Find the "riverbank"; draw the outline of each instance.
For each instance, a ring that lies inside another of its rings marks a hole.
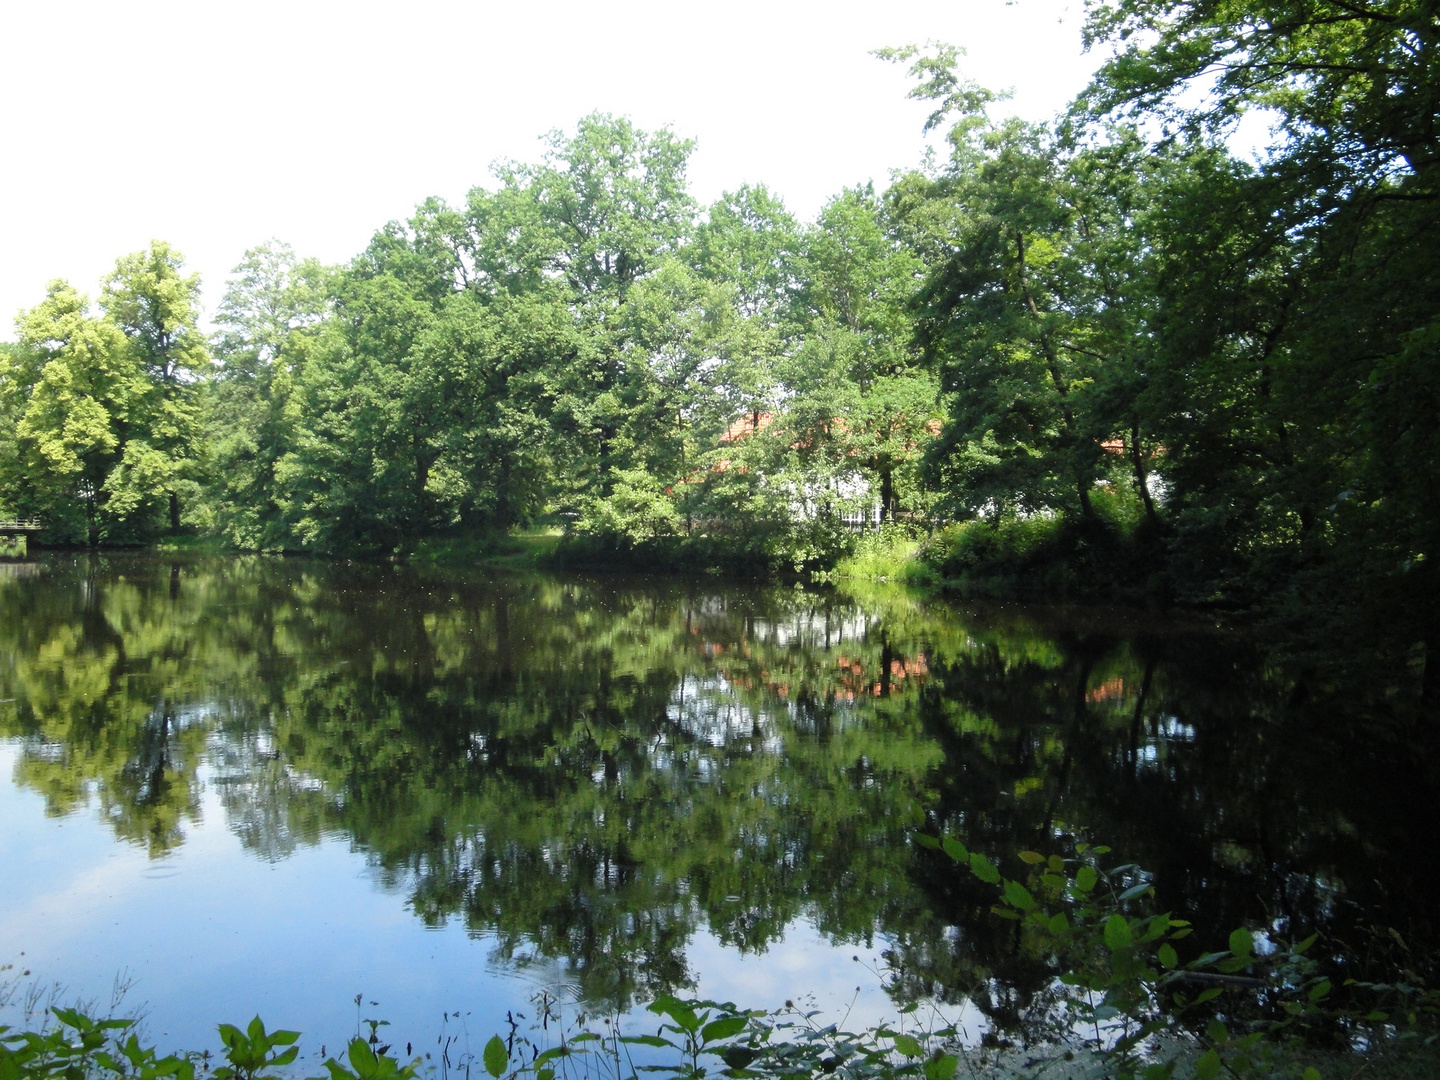
[[[839,528],[818,529],[810,544],[771,545],[763,538],[697,534],[630,539],[577,533],[553,526],[518,532],[433,535],[381,550],[288,553],[316,557],[511,572],[569,572],[672,575],[680,578],[854,586],[867,581],[902,587],[925,597],[1031,603],[1083,604],[1208,613],[1265,628],[1311,655],[1316,667],[1367,668],[1402,693],[1434,707],[1440,698],[1440,621],[1434,617],[1437,577],[1430,562],[1419,560],[1384,573],[1346,574],[1348,563],[1313,559],[1278,563],[1255,557],[1238,570],[1214,574],[1181,558],[1170,536],[1122,499],[1096,500],[1096,513],[1089,519],[1047,514],[958,522],[931,530],[906,521],[858,533]],[[216,536],[192,534],[164,539],[145,549],[164,556],[220,556],[241,553]]]

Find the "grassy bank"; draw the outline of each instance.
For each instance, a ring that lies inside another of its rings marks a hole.
[[[956,522],[937,529],[897,522],[859,536],[849,551],[837,560],[829,577],[837,582],[874,581],[903,584],[930,592],[948,592],[971,596],[1032,600],[1087,601],[1128,604],[1165,602],[1174,594],[1164,535],[1146,515],[1140,499],[1130,489],[1097,486],[1091,497],[1092,514],[1084,518],[1052,512],[1011,513]]]
[[[406,556],[408,562],[419,565],[465,568],[486,568],[514,571],[532,570],[545,567],[564,538],[557,528],[513,533],[485,533],[467,536],[451,536],[426,538],[416,543]]]
[[[1150,529],[1124,526],[1100,515],[1088,520],[1046,515],[997,521],[973,520],[950,525],[927,538],[915,554],[935,583],[949,590],[982,595],[1131,602],[1163,602],[1172,592],[1166,569],[1163,540]]]
[[[926,535],[908,526],[887,525],[877,530],[861,534],[856,540],[852,551],[839,559],[829,577],[838,583],[874,582],[930,588],[940,583],[932,566],[921,557]]]

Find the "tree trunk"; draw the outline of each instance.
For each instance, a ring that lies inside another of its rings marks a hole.
[[[177,492],[171,491],[168,496],[169,508],[170,530],[171,535],[178,535],[180,531],[180,507]]]
[[[415,456],[414,491],[414,510],[415,518],[407,531],[418,536],[424,530],[426,523],[426,494],[429,473],[432,462],[429,458],[417,452]]]
[[[1132,422],[1129,450],[1136,484],[1144,505],[1147,519],[1153,525],[1158,525],[1158,517],[1148,485],[1148,480],[1140,447],[1139,420]]]
[[[893,470],[887,467],[881,470],[880,477],[880,492],[881,508],[880,521],[882,525],[887,521],[894,521],[896,499],[893,478]]]
[[[1090,493],[1092,484],[1089,476],[1080,476],[1077,481],[1077,491],[1083,519],[1090,520],[1095,516]]]
[[[496,486],[495,525],[500,532],[508,532],[511,522],[510,488],[511,480],[511,466],[508,456],[502,456],[500,464],[498,481]]]
[[[613,425],[601,426],[598,447],[598,466],[600,474],[600,492],[602,497],[608,498],[613,493],[613,485],[612,464],[610,460],[611,448],[618,432]]]

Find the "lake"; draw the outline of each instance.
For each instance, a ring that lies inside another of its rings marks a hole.
[[[795,999],[864,1025],[914,996],[940,1001],[972,1034],[1022,1032],[1045,1011],[1055,972],[1015,946],[1013,927],[991,915],[994,892],[912,838],[918,832],[954,835],[1017,875],[1020,850],[1068,853],[1078,840],[1105,844],[1154,873],[1160,906],[1196,922],[1195,941],[1216,948],[1242,922],[1279,937],[1320,932],[1328,963],[1360,978],[1435,958],[1434,732],[1396,706],[1389,687],[1334,676],[1210,618],[921,600],[896,591],[753,587],[719,581],[519,576],[279,558],[182,559],[81,553],[0,566],[0,935],[11,988],[4,1022],[51,995],[139,1009],[162,1048],[215,1046],[214,1023],[263,1018],[304,1032],[307,1064],[375,1018],[394,1042],[464,1054],[545,993],[590,1016],[636,1009],[664,990],[771,1008]]]

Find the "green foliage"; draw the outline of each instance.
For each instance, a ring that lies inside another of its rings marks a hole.
[[[187,1056],[159,1057],[153,1047],[142,1046],[134,1031],[135,1021],[123,1019],[94,1020],[75,1009],[57,1008],[51,1010],[58,1024],[38,1031],[17,1032],[0,1025],[0,1076],[8,1080],[88,1080],[92,1077],[114,1077],[118,1080],[160,1080],[171,1077],[181,1080],[195,1080],[195,1063]]]
[[[1328,169],[1360,181],[1409,169],[1413,178],[1432,183],[1434,134],[1424,118],[1435,114],[1440,85],[1429,63],[1434,9],[1423,0],[1405,0],[1370,6],[1322,0],[1287,3],[1225,3],[1194,7],[1163,0],[1109,0],[1090,9],[1086,30],[1087,43],[1118,42],[1121,46],[1080,102],[1088,111],[1103,112],[1122,108],[1163,119],[1168,125],[1224,129],[1248,109],[1263,108],[1278,114],[1281,153],[1307,167]],[[1182,91],[1203,72],[1214,77],[1200,97]]]
[[[901,178],[888,193],[897,221],[926,268],[914,305],[919,344],[941,378],[950,420],[928,456],[928,480],[951,516],[1092,518],[1096,480],[1134,490],[1150,536],[1141,561],[1183,599],[1284,609],[1288,599],[1295,622],[1339,619],[1369,656],[1435,646],[1434,579],[1424,560],[1437,536],[1433,494],[1411,483],[1435,473],[1431,429],[1421,418],[1435,397],[1428,352],[1436,323],[1435,148],[1429,121],[1438,90],[1430,66],[1433,13],[1423,2],[1358,7],[1321,0],[1296,5],[1190,4],[1159,0],[1107,0],[1088,8],[1087,42],[1116,49],[1068,117],[1052,127],[989,120],[987,96],[957,77],[953,48],[889,50],[885,58],[912,63],[916,96],[937,103],[929,127],[950,123],[951,160],[936,170]],[[1254,164],[1234,159],[1222,141],[1246,110],[1267,110],[1276,125],[1267,154]],[[1036,558],[1024,578],[1064,567],[1058,578],[1116,580],[1125,563],[1085,565],[1067,542]],[[1005,557],[990,577],[1014,577],[1014,561]]]
[[[926,580],[925,566],[915,559],[921,545],[916,530],[899,524],[889,523],[879,529],[864,533],[856,541],[854,550],[840,560],[835,569],[834,576],[837,581],[887,581],[921,583]]]
[[[674,536],[683,529],[683,521],[677,508],[659,482],[646,471],[638,470],[616,470],[609,495],[586,501],[577,523],[578,529],[602,539],[634,544]]]
[[[63,281],[52,282],[44,301],[17,319],[19,344],[0,357],[0,415],[14,425],[7,430],[10,453],[0,458],[0,489],[14,511],[42,519],[47,527],[42,540],[124,541],[181,529],[181,498],[196,493],[204,453],[198,380],[208,371],[208,350],[197,328],[198,277],[182,277],[180,255],[158,240],[145,251],[122,257],[103,285],[101,318],[90,315],[87,299]]]
[[[195,1080],[198,1065],[218,1080],[282,1080],[298,1057],[298,1031],[268,1031],[258,1015],[244,1029],[228,1024],[218,1024],[223,1063],[208,1069],[209,1054],[194,1051],[160,1057],[153,1046],[141,1044],[135,1019],[93,1019],[75,1009],[53,1008],[57,1024],[34,1031],[16,1032],[0,1025],[0,1078],[13,1080]],[[332,1058],[325,1061],[330,1080],[414,1080],[417,1076],[416,1062],[404,1065],[388,1054],[388,1047],[375,1048],[358,1036],[347,1047],[348,1067]]]
[[[1140,501],[1124,488],[1097,488],[1092,496],[1093,517],[1077,520],[1053,512],[963,521],[942,528],[924,539],[916,557],[947,586],[973,592],[1051,596],[1104,597],[1134,601],[1163,599],[1169,585],[1156,535],[1138,513]]]
[[[128,519],[147,507],[168,503],[169,533],[181,531],[181,497],[196,495],[205,451],[203,436],[203,408],[197,383],[211,368],[208,346],[198,327],[199,275],[182,276],[183,258],[165,242],[152,241],[147,250],[121,257],[103,284],[100,303],[108,319],[121,328],[133,357],[147,376],[143,399],[122,420],[128,430],[119,462],[105,483],[109,491],[108,513]]]
[[[219,329],[215,337],[216,374],[210,389],[207,435],[213,456],[206,495],[213,531],[234,546],[247,549],[280,549],[293,542],[294,504],[281,477],[297,445],[297,382],[316,343],[318,328],[332,306],[334,275],[313,260],[298,260],[288,245],[273,240],[246,252],[222,299],[216,319]]]
[[[1176,1075],[1317,1079],[1322,1075],[1301,1047],[1284,1044],[1281,1026],[1237,1037],[1223,1021],[1213,1020],[1190,1041],[1151,1043],[1128,1032],[1130,1002],[1117,992],[1122,984],[1145,978],[1146,965],[1130,963],[1156,939],[1183,936],[1185,925],[1176,922],[1161,930],[1140,920],[1144,938],[1135,937],[1137,922],[1113,913],[1104,923],[1104,941],[1089,963],[1113,970],[1105,979],[1069,972],[1068,984],[1104,994],[1101,1004],[1088,1006],[1084,1022],[1096,1030],[1093,1047],[1030,1047],[1023,1061],[959,1043],[963,1032],[937,1015],[926,1018],[915,1004],[901,1006],[897,1020],[858,1032],[847,1031],[791,1004],[772,1013],[737,1008],[733,1003],[659,995],[647,1009],[661,1019],[655,1034],[626,1034],[618,1020],[595,1030],[571,1027],[547,993],[535,998],[543,1020],[527,1036],[514,1023],[507,1039],[495,1034],[484,1044],[479,1063],[493,1080],[553,1080],[557,1078],[615,1080],[645,1072],[682,1080],[698,1080],[714,1071],[736,1080],[837,1075],[855,1080],[949,1080],[964,1066],[969,1075],[1033,1075],[1035,1069],[1158,1080]],[[7,1080],[193,1080],[208,1055],[192,1052],[161,1057],[134,1033],[134,1020],[93,1020],[75,1010],[56,1008],[57,1025],[37,1032],[0,1028],[0,1075]],[[222,1080],[275,1080],[298,1056],[298,1032],[268,1031],[257,1016],[244,1030],[219,1024],[223,1062],[210,1073]],[[1421,1076],[1434,1059],[1425,1047],[1392,1036],[1367,1048],[1365,1056],[1322,1056],[1327,1073],[1373,1072],[1387,1076]],[[347,1045],[344,1063],[331,1056],[324,1063],[329,1080],[416,1080],[423,1062],[404,1063],[358,1036]],[[1222,952],[1193,962],[1186,971],[1201,972],[1218,957],[1243,958]],[[1292,1015],[1319,1008],[1313,988]],[[1049,876],[1060,876],[1052,861],[1036,869]],[[1040,919],[1026,902],[1024,918]],[[1292,967],[1303,946],[1286,960]],[[1007,893],[1023,888],[1007,881]],[[1045,927],[1063,942],[1068,936]],[[1086,934],[1070,931],[1070,941]]]
[[[329,1073],[329,1080],[413,1080],[418,1074],[418,1060],[407,1065],[388,1054],[388,1047],[375,1048],[364,1039],[356,1037],[349,1043],[346,1056],[349,1067],[333,1058],[327,1059],[324,1064]],[[490,1058],[488,1045],[486,1059],[488,1065]]]
[[[267,1032],[261,1019],[256,1015],[244,1031],[233,1025],[221,1024],[218,1028],[227,1064],[213,1070],[217,1080],[268,1080],[279,1075],[276,1071],[294,1062],[298,1055],[299,1032],[281,1030]]]
[[[1057,516],[1052,514],[1037,514],[1029,517],[1003,519],[994,523],[982,520],[967,521],[948,526],[935,535],[926,546],[923,556],[947,576],[959,576],[969,571],[984,569],[1002,572],[1014,572],[1029,565],[1043,565],[1049,561],[1050,551],[1045,550],[1057,542],[1064,522]]]
[[[492,189],[474,188],[460,207],[429,198],[405,221],[388,223],[347,267],[325,268],[274,240],[246,252],[219,307],[212,370],[193,322],[196,283],[165,244],[123,259],[104,287],[105,319],[88,320],[82,297],[58,294],[33,313],[19,349],[7,349],[0,398],[0,496],[54,524],[49,539],[73,539],[83,511],[90,541],[141,538],[167,502],[172,534],[185,519],[241,548],[387,554],[559,520],[570,526],[567,559],[743,569],[747,572],[826,568],[850,545],[839,515],[878,504],[884,517],[923,514],[933,502],[918,469],[940,419],[935,378],[918,367],[906,305],[921,268],[872,186],[841,192],[810,226],[797,221],[765,187],[744,186],[701,213],[686,189],[690,143],[668,131],[645,132],[626,119],[596,114],[551,137],[542,161],[497,165]],[[70,359],[49,385],[40,379],[44,345]],[[155,421],[141,433],[131,413],[142,398]]]
[[[507,1041],[495,1035],[485,1048],[484,1065],[494,1080],[553,1080],[557,1075],[617,1079],[646,1072],[683,1080],[697,1080],[714,1072],[739,1080],[762,1077],[789,1078],[835,1075],[863,1080],[903,1077],[950,1080],[960,1059],[950,1050],[959,1031],[946,1024],[917,1025],[914,1006],[903,1009],[898,1028],[884,1024],[856,1034],[823,1022],[816,1011],[801,1011],[791,1003],[773,1013],[738,1008],[734,1003],[682,998],[662,993],[646,1009],[662,1019],[654,1034],[624,1034],[618,1019],[599,1030],[568,1028],[548,998],[540,1002],[546,1021],[539,1041],[513,1031]]]
[[[1196,1077],[1233,1076],[1319,1076],[1305,1053],[1304,1033],[1319,1022],[1384,1026],[1389,1014],[1374,1009],[1364,1016],[1327,1005],[1330,981],[1306,954],[1316,937],[1290,945],[1268,939],[1265,955],[1256,955],[1254,934],[1242,927],[1231,932],[1226,950],[1202,953],[1182,965],[1176,944],[1191,936],[1191,923],[1150,909],[1155,892],[1150,875],[1131,863],[1106,868],[1099,861],[1111,849],[1079,843],[1072,858],[1021,851],[1025,880],[1005,878],[985,856],[967,852],[960,842],[918,835],[921,846],[939,848],[986,884],[1000,887],[993,915],[1015,923],[1023,949],[1049,958],[1067,992],[1063,997],[1063,1030],[1092,1033],[1092,1048],[1115,1077],[1164,1078],[1189,1068]],[[1171,1037],[1177,1022],[1186,1025],[1194,1042],[1176,1043]],[[1258,1014],[1246,1005],[1246,998],[1266,1004]],[[1416,1034],[1417,1016],[1411,1013],[1409,1034]],[[1395,1037],[1381,1027],[1379,1038]]]
[[[1142,121],[1168,145],[1204,147],[1248,111],[1265,110],[1275,124],[1267,153],[1257,167],[1242,166],[1215,149],[1191,155],[1198,168],[1176,186],[1155,226],[1160,338],[1157,397],[1174,496],[1178,576],[1197,594],[1253,601],[1290,588],[1297,618],[1346,622],[1352,650],[1435,649],[1434,578],[1414,560],[1435,548],[1438,520],[1429,494],[1412,487],[1409,479],[1435,472],[1429,429],[1410,409],[1434,398],[1427,346],[1439,317],[1435,234],[1436,150],[1431,121],[1440,87],[1434,74],[1433,6],[1423,2],[1188,5],[1148,0],[1116,0],[1092,6],[1086,40],[1117,47],[1073,112],[1074,125],[1123,114]],[[1430,663],[1424,693],[1434,694],[1436,664]]]

